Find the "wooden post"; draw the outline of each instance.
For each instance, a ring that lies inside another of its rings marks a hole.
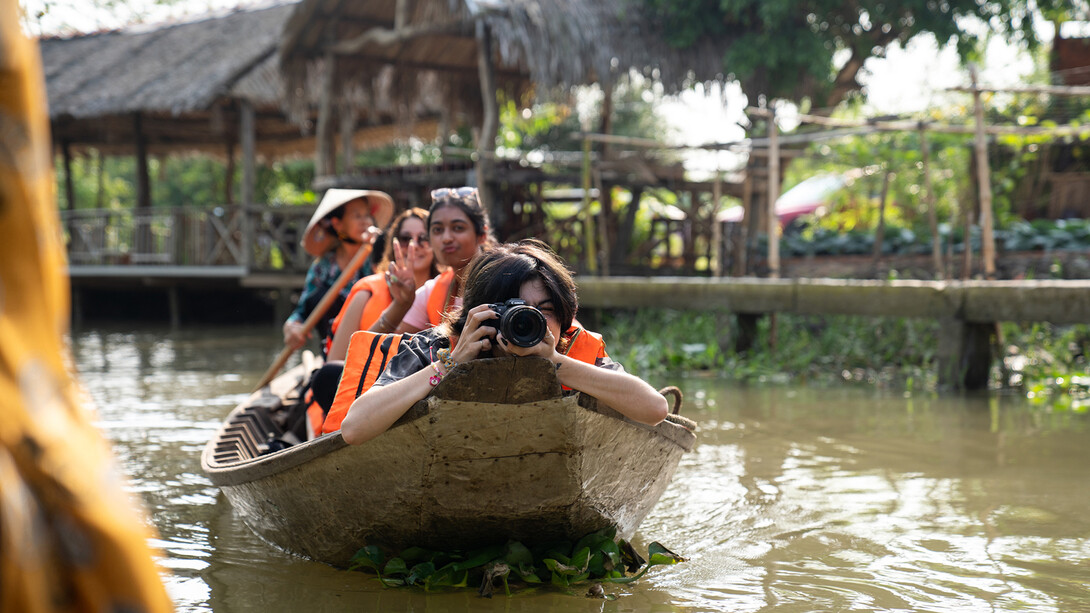
[[[952,318],[940,318],[940,333],[938,337],[937,364],[938,385],[940,389],[971,390],[987,389],[992,359],[992,337],[995,331],[995,323],[971,323]]]
[[[134,212],[133,243],[133,250],[137,253],[145,253],[151,250],[151,235],[149,221],[150,209],[151,205],[150,180],[148,165],[148,159],[145,136],[142,130],[142,113],[136,112],[133,117],[134,136],[136,140],[135,144],[137,191],[137,206]]]
[[[135,143],[137,194],[137,208],[147,208],[151,207],[150,184],[150,178],[148,168],[146,141],[142,128],[142,114],[136,111],[133,115],[133,124]]]
[[[769,109],[768,121],[769,143],[767,211],[768,254],[769,278],[780,278],[779,223],[776,211],[776,202],[779,196],[779,154],[778,131],[776,123],[775,108]]]
[[[411,8],[408,0],[397,0],[395,6],[395,17],[394,24],[395,30],[399,31],[402,30],[408,26],[411,13]]]
[[[105,157],[101,150],[96,150],[96,182],[95,209],[103,209],[105,195],[104,190],[105,162]]]
[[[922,159],[922,170],[925,193],[924,199],[928,212],[928,219],[929,227],[932,237],[932,262],[936,279],[944,278],[941,248],[941,242],[938,231],[937,214],[930,170],[930,154],[925,122],[920,121],[918,129]]]
[[[755,344],[758,333],[758,323],[763,314],[747,313],[737,313],[736,316],[738,332],[735,343],[735,351],[740,354],[748,353],[752,349]]]
[[[334,157],[331,152],[334,147],[333,138],[333,94],[334,88],[335,54],[331,48],[326,50],[323,65],[324,71],[321,78],[320,97],[316,129],[316,144],[315,173],[316,177],[328,176],[335,173]]]
[[[600,212],[598,223],[598,253],[601,264],[600,274],[605,277],[610,275],[611,248],[610,229],[612,225],[613,209],[612,192],[610,187],[603,183],[599,170],[593,173],[594,184],[598,189],[599,194]],[[603,85],[603,100],[600,113],[599,133],[607,135],[611,134],[613,121],[613,86],[611,80]],[[610,144],[607,140],[600,143],[599,154],[599,160],[609,160],[611,155]]]
[[[483,21],[476,21],[476,28],[479,77],[480,81],[483,111],[483,118],[477,146],[477,185],[482,204],[487,210],[496,229],[502,228],[506,221],[501,205],[496,200],[492,185],[494,170],[495,141],[498,130],[498,110],[492,48],[492,39],[489,29]]]
[[[876,278],[878,271],[878,266],[881,255],[884,240],[885,224],[885,214],[886,202],[892,173],[888,170],[884,173],[882,187],[880,192],[879,207],[879,217],[877,226],[875,232],[875,238],[873,254],[873,262]]]
[[[962,263],[961,280],[967,280],[971,277],[972,271],[972,254],[971,231],[973,224],[973,208],[970,204],[962,203],[963,236],[964,244]]]
[[[723,258],[725,250],[723,243],[722,226],[717,217],[722,197],[721,174],[717,168],[713,185],[713,206],[711,207],[712,237],[713,250],[712,248],[711,268],[712,276],[717,277],[723,276]]]
[[[746,275],[749,234],[748,230],[753,212],[752,206],[753,198],[753,179],[747,168],[743,186],[743,196],[742,200],[743,212],[743,219],[738,222],[735,234],[732,276],[740,277]]]
[[[256,177],[256,140],[255,111],[251,102],[247,100],[240,100],[240,145],[242,152],[242,161],[243,165],[242,180],[240,196],[241,204],[250,205],[255,203]]]
[[[973,90],[975,122],[976,126],[975,137],[975,153],[977,161],[977,170],[981,233],[982,233],[982,258],[985,277],[990,280],[994,280],[996,276],[995,263],[995,252],[993,228],[992,201],[992,191],[990,183],[990,171],[987,156],[987,145],[985,131],[983,106],[978,81],[977,67],[973,65],[970,69]]]
[[[610,252],[609,221],[612,216],[612,196],[611,187],[603,183],[600,172],[594,172],[593,177],[599,193],[600,213],[597,225],[598,233],[598,258],[600,262],[600,276],[610,276]]]
[[[225,204],[230,205],[234,204],[233,183],[235,171],[235,166],[234,143],[229,140],[226,144],[226,159],[224,183],[224,198]]]
[[[355,146],[354,139],[357,122],[357,114],[355,109],[350,108],[350,104],[346,103],[340,106],[340,130],[341,152],[341,174],[350,174],[355,166]]]
[[[180,290],[177,285],[172,285],[167,289],[168,297],[168,306],[170,321],[170,326],[172,330],[176,330],[180,329],[181,323],[181,307]]]
[[[66,209],[71,212],[75,207],[74,197],[74,183],[72,175],[72,159],[70,143],[66,139],[61,145],[65,177],[65,185]]]
[[[249,207],[255,203],[256,177],[256,139],[255,112],[252,103],[247,100],[240,100],[240,135],[243,163],[241,194],[242,247],[243,259],[241,263],[248,272],[252,263],[254,243],[254,221]]]
[[[583,196],[584,242],[584,248],[586,252],[586,266],[589,274],[597,275],[596,251],[594,245],[593,218],[590,211],[591,191],[591,141],[584,137],[583,144],[583,159],[582,178]]]

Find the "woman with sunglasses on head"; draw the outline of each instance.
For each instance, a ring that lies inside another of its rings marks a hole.
[[[558,381],[568,388],[589,394],[633,420],[653,426],[664,420],[668,412],[666,398],[644,381],[626,372],[608,357],[600,337],[572,323],[578,306],[575,283],[560,259],[543,243],[532,239],[496,247],[474,258],[465,275],[464,304],[441,325],[407,338],[372,387],[353,401],[341,425],[343,439],[350,444],[360,444],[384,432],[415,403],[423,398],[458,364],[482,358],[512,356],[537,356],[555,363]],[[530,347],[521,347],[488,322],[499,318],[492,306],[516,297],[540,311],[545,320],[544,338]]]
[[[334,320],[328,346],[328,360],[344,360],[352,333],[360,330],[384,331],[401,323],[383,318],[385,310],[397,300],[411,304],[415,296],[415,289],[439,274],[436,259],[428,241],[427,224],[428,211],[420,208],[412,208],[401,213],[395,218],[386,234],[392,239],[387,241],[384,256],[377,268],[380,272],[360,280],[352,287],[344,307]]]
[[[431,193],[432,202],[427,221],[429,241],[439,265],[448,267],[438,276],[418,287],[414,286],[415,294],[412,300],[399,301],[398,296],[371,329],[378,332],[414,333],[440,324],[443,315],[461,304],[461,277],[466,266],[478,252],[494,242],[491,236],[486,214],[479,200],[477,189],[469,187],[435,189]],[[399,274],[398,281],[405,289],[409,289],[412,279],[401,279]]]

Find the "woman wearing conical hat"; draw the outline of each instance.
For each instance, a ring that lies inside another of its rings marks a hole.
[[[358,251],[365,244],[371,244],[381,232],[376,227],[384,227],[392,218],[394,206],[392,198],[384,192],[369,190],[330,189],[326,193],[307,225],[302,242],[303,249],[316,258],[308,270],[303,291],[295,309],[285,322],[283,328],[285,344],[298,350],[311,335],[303,330],[303,323]],[[369,260],[356,271],[355,275],[344,287],[338,300],[334,301],[315,327],[320,339],[328,334],[331,321],[339,311],[354,282],[372,273]]]

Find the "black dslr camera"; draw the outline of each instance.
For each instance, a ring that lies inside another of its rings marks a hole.
[[[545,317],[535,306],[527,305],[523,299],[512,298],[503,303],[497,303],[488,305],[490,309],[498,315],[498,319],[487,319],[481,324],[496,328],[500,331],[505,339],[519,347],[531,347],[541,342],[546,336],[547,326]]]

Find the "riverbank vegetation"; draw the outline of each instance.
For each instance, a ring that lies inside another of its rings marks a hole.
[[[612,357],[633,371],[646,375],[694,373],[721,376],[743,383],[773,384],[808,383],[820,385],[863,384],[907,391],[934,391],[937,386],[937,349],[940,330],[938,322],[929,319],[867,318],[852,316],[807,316],[784,314],[760,319],[755,343],[748,352],[740,353],[733,348],[737,332],[733,316],[724,310],[686,311],[664,309],[602,311],[599,322]],[[1047,406],[1090,411],[1090,325],[1062,326],[1044,324],[1001,323],[993,350],[1003,357],[992,368],[991,387],[1016,389]]]

